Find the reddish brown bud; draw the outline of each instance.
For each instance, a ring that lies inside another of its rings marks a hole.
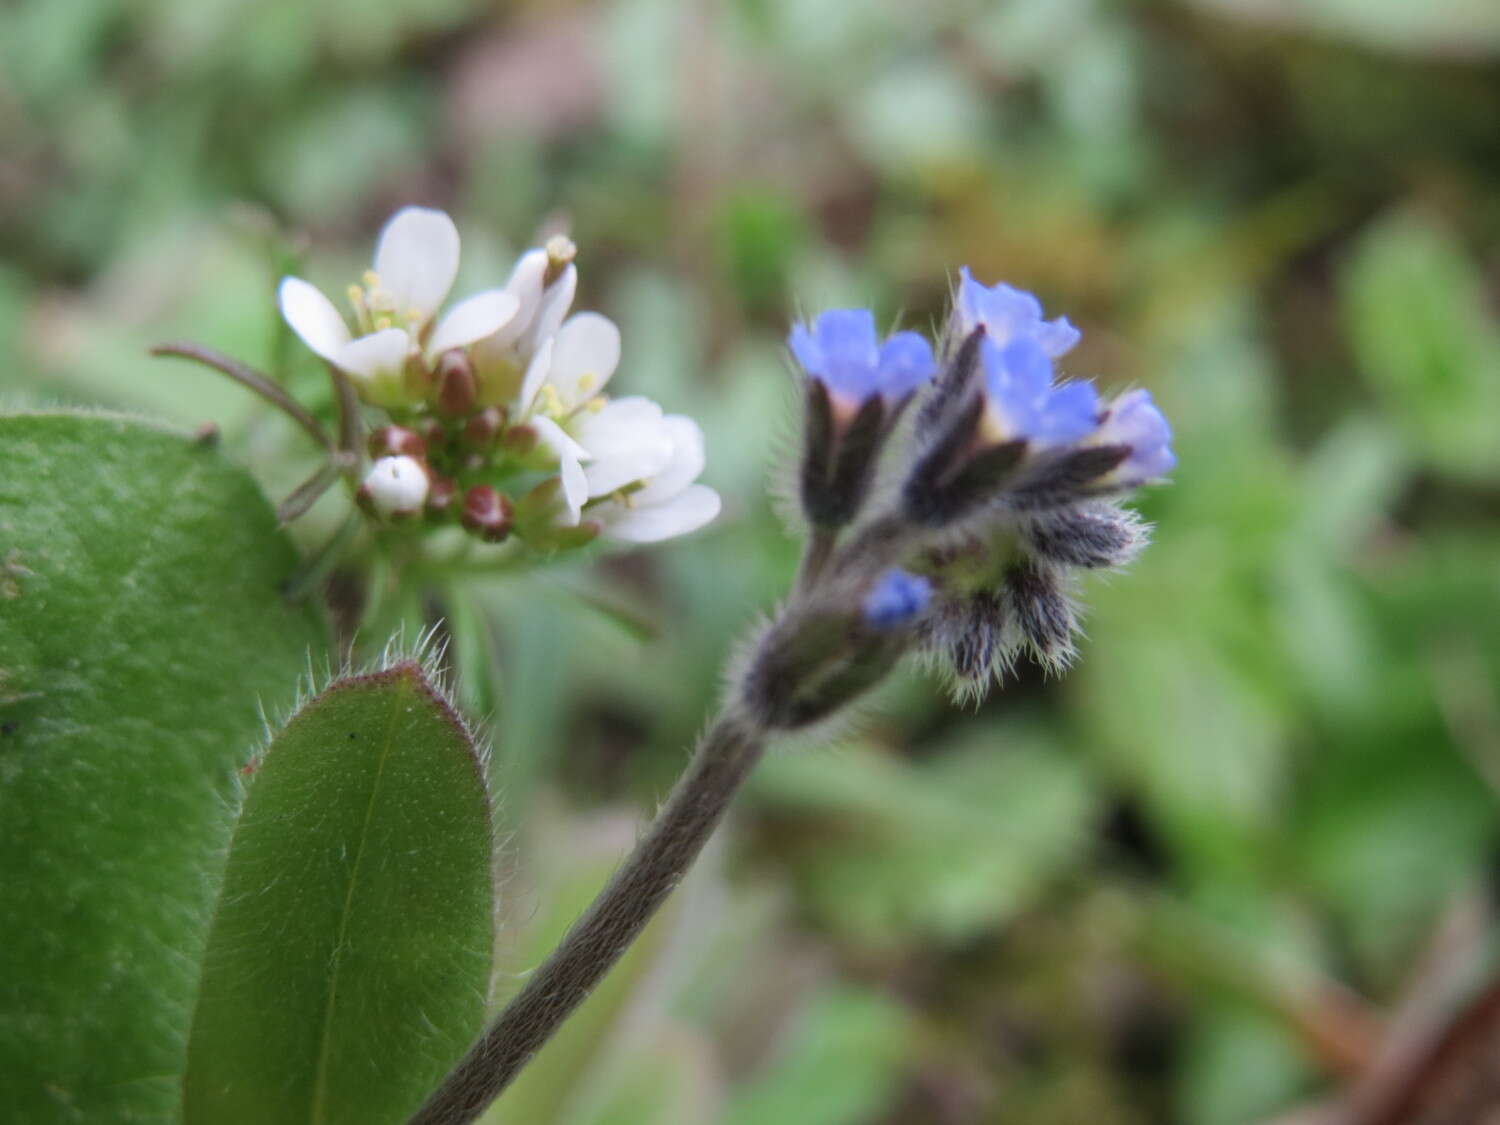
[[[522,456],[534,449],[539,439],[537,431],[530,425],[521,424],[509,428],[505,431],[501,440],[507,451],[518,456]]]
[[[458,498],[458,485],[452,478],[434,475],[425,505],[428,516],[437,519],[446,518],[456,510]]]
[[[421,459],[426,456],[427,444],[422,435],[413,430],[401,426],[389,425],[373,430],[368,439],[368,452],[373,459],[389,456],[403,455]]]
[[[493,447],[506,422],[506,412],[503,407],[490,406],[471,417],[465,426],[462,437],[464,445],[472,449],[487,450]]]
[[[471,362],[462,351],[455,349],[444,353],[439,361],[437,373],[438,386],[437,407],[440,412],[451,417],[461,417],[470,413],[477,403],[478,386]]]
[[[489,542],[498,542],[506,538],[511,528],[512,506],[508,497],[487,484],[471,487],[465,495],[461,519],[463,527]]]

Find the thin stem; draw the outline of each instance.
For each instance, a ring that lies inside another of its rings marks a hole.
[[[285,525],[305,514],[338,479],[346,469],[347,454],[337,453],[319,466],[314,473],[288,495],[277,508],[278,524]]]
[[[837,537],[838,531],[820,527],[814,527],[810,531],[804,547],[795,586],[798,591],[806,591],[818,581],[832,556]]]
[[[357,391],[348,375],[329,362],[327,366],[337,399],[340,426],[338,448],[347,454],[356,455],[362,437],[363,423]]]
[[[293,399],[277,384],[269,378],[240,361],[209,348],[186,342],[172,342],[151,347],[148,353],[154,356],[172,356],[188,359],[209,366],[251,390],[281,410],[301,426],[322,449],[333,449],[332,441],[320,422]]]
[[[732,798],[764,751],[765,735],[744,719],[726,712],[703,735],[691,761],[649,829],[614,877],[556,948],[412,1119],[408,1125],[464,1125],[477,1119],[563,1021],[580,1004],[630,946],[686,872],[721,819]]]

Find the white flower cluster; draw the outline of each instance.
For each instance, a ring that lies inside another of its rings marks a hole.
[[[396,425],[379,430],[371,452],[377,458],[362,490],[370,508],[382,516],[454,517],[491,540],[514,531],[544,547],[583,541],[596,531],[620,540],[650,542],[688,533],[711,521],[721,509],[718,494],[696,481],[704,466],[704,440],[697,423],[638,396],[610,400],[602,393],[620,362],[620,333],[612,321],[594,311],[569,314],[578,283],[572,243],[560,236],[520,257],[505,285],[467,297],[438,317],[458,271],[460,240],[451,218],[440,211],[409,207],[392,216],[380,236],[372,270],[349,291],[353,327],[323,293],[302,278],[286,277],[280,285],[279,306],[288,324],[314,352],[347,375],[366,404],[386,410]],[[553,475],[521,496],[508,496],[502,486],[540,470]],[[556,535],[570,527],[584,534]]]

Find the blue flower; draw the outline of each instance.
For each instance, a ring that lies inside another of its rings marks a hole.
[[[1018,336],[1003,345],[987,334],[980,344],[980,360],[985,379],[987,421],[993,438],[1000,440],[1026,439],[1044,445],[1064,444],[1084,437],[1097,427],[1101,413],[1096,392],[1087,381],[1055,385],[1052,358],[1034,336]]]
[[[926,608],[932,593],[930,580],[893,567],[878,578],[864,599],[862,608],[866,622],[875,629],[891,629],[908,623]]]
[[[974,279],[966,266],[960,269],[960,286],[954,305],[959,337],[967,337],[975,327],[983,326],[988,336],[1003,347],[1016,340],[1032,340],[1049,359],[1056,359],[1071,350],[1081,340],[1081,333],[1064,316],[1048,321],[1043,319],[1042,305],[1033,294],[1002,283],[987,288]]]
[[[821,313],[811,328],[799,323],[793,327],[787,342],[808,375],[822,382],[831,394],[859,403],[877,394],[890,401],[901,401],[933,377],[935,366],[931,348],[924,338],[912,332],[893,333],[883,345],[879,344],[873,313],[867,309],[837,309]]]
[[[1131,448],[1130,456],[1110,474],[1114,482],[1130,488],[1166,474],[1176,465],[1176,457],[1171,448],[1172,433],[1170,425],[1145,389],[1136,389],[1121,395],[1113,402],[1106,418],[1098,430],[1097,439],[1101,444],[1128,444]]]

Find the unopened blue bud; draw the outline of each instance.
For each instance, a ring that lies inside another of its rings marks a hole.
[[[882,345],[878,339],[873,313],[867,309],[833,309],[820,314],[811,327],[798,323],[787,338],[790,349],[809,376],[822,382],[831,394],[856,404],[878,394],[890,402],[902,401],[931,379],[936,369],[931,347],[923,337],[913,332],[895,332]]]
[[[909,623],[926,608],[932,593],[931,581],[898,568],[892,568],[878,578],[865,597],[862,607],[866,623],[877,629],[892,629]]]

